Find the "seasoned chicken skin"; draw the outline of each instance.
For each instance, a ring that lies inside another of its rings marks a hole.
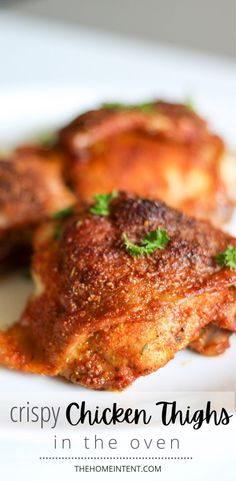
[[[217,326],[213,324],[207,326],[201,331],[200,336],[189,345],[190,348],[204,355],[209,356],[213,356],[221,354],[226,350],[229,346],[230,335],[233,333],[226,329],[221,329]],[[236,307],[235,309],[235,316],[236,314]]]
[[[39,149],[29,148],[23,148],[14,153],[12,159],[0,159],[0,265],[5,264],[9,265],[9,260],[14,258],[23,256],[23,252],[28,250],[31,243],[33,231],[37,225],[54,212],[66,207],[74,202],[74,197],[65,185],[62,176],[60,167],[57,161],[50,155],[49,159],[46,153]]]
[[[36,289],[18,324],[0,336],[0,362],[8,367],[25,371],[64,376],[71,381],[93,389],[123,389],[137,378],[148,374],[161,368],[180,350],[199,337],[201,330],[211,323],[229,331],[235,331],[236,289],[236,272],[226,267],[220,267],[216,261],[216,255],[226,249],[229,244],[236,247],[236,239],[212,227],[209,223],[195,220],[167,207],[164,203],[121,194],[110,201],[108,215],[93,214],[89,206],[77,207],[72,215],[65,219],[48,223],[38,230],[35,241],[35,253],[33,257],[33,274],[36,284]],[[124,233],[132,244],[141,245],[144,237],[158,229],[168,233],[169,242],[148,255],[144,253],[134,257],[124,241]]]
[[[114,189],[125,191],[153,199],[161,199],[169,205],[195,217],[208,219],[217,225],[229,219],[232,213],[232,204],[222,177],[225,150],[223,141],[209,130],[207,123],[186,106],[158,101],[153,103],[130,107],[112,105],[80,115],[71,123],[59,132],[59,144],[66,158],[66,173],[78,196],[84,201],[91,201],[93,194],[110,192]]]

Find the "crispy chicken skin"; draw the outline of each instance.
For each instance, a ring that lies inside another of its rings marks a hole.
[[[217,326],[213,324],[207,326],[201,331],[200,336],[189,345],[190,348],[204,355],[209,356],[213,356],[221,354],[229,347],[229,343],[230,335],[233,333],[226,329],[221,329]]]
[[[81,115],[59,132],[59,144],[66,158],[66,172],[79,197],[84,201],[91,201],[94,194],[110,192],[114,189],[122,190],[152,199],[161,199],[169,205],[195,217],[208,219],[218,225],[229,219],[232,213],[232,205],[222,178],[222,164],[224,157],[224,145],[222,140],[210,131],[206,122],[186,106],[158,101],[143,108],[124,108],[109,107],[91,111]]]
[[[57,220],[39,228],[35,241],[35,252],[33,258],[33,273],[36,284],[35,293],[29,301],[19,323],[0,336],[0,362],[10,368],[52,375],[61,375],[71,381],[93,389],[123,389],[137,378],[157,370],[168,362],[179,351],[198,338],[202,329],[212,323],[221,328],[233,332],[236,328],[235,316],[236,306],[236,272],[217,265],[215,257],[218,252],[225,250],[228,244],[236,246],[236,240],[205,222],[195,220],[167,207],[164,203],[141,199],[127,194],[121,194],[110,202],[110,215],[102,216],[91,214],[89,207],[78,206],[70,217],[60,221],[59,235],[55,238],[55,227],[58,233]],[[170,239],[167,245],[148,256],[133,257],[125,248],[121,234],[126,233],[131,242],[138,243],[148,233],[158,228],[166,230]]]
[[[12,159],[0,159],[0,266],[6,265],[9,266],[9,261],[19,260],[19,257],[23,257],[23,253],[27,252],[32,240],[32,234],[36,226],[51,214],[56,211],[66,207],[74,202],[74,197],[65,185],[63,181],[58,161],[42,149],[30,148],[25,147],[14,152]]]

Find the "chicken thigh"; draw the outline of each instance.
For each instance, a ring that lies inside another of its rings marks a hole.
[[[26,253],[30,250],[32,239],[32,235],[36,227],[54,212],[65,208],[74,202],[74,197],[64,183],[59,164],[52,156],[48,157],[41,149],[22,149],[13,153],[12,158],[0,160],[0,267],[9,266],[9,263],[14,264],[23,260]]]
[[[198,338],[202,330],[211,323],[232,333],[236,328],[235,316],[236,306],[236,257],[236,240],[230,236],[213,227],[206,221],[198,221],[168,207],[162,202],[142,199],[131,195],[114,193],[109,196],[98,196],[94,205],[77,206],[65,217],[47,223],[38,230],[35,240],[33,263],[33,272],[36,288],[18,324],[0,335],[0,363],[10,368],[51,375],[60,375],[71,381],[93,389],[123,389],[139,377],[155,371],[164,366],[179,351]],[[232,253],[232,259],[228,261],[225,253]]]
[[[158,101],[152,103],[133,106],[114,104],[105,104],[103,108],[82,114],[59,132],[59,146],[65,158],[65,172],[74,189],[82,201],[91,201],[94,194],[110,192],[114,189],[122,190],[153,199],[161,199],[169,205],[195,217],[208,219],[218,225],[229,219],[232,213],[232,203],[223,176],[226,159],[224,143],[220,137],[211,132],[206,122],[187,106]],[[227,178],[232,178],[227,163]]]

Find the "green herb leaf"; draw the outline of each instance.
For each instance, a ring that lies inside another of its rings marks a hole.
[[[60,224],[56,224],[54,228],[53,237],[52,235],[53,240],[58,240],[61,234],[62,230],[62,228]]]
[[[152,113],[154,109],[154,106],[152,102],[141,103],[132,105],[133,104],[128,104],[116,102],[109,102],[111,103],[106,103],[102,104],[102,107],[106,109],[117,110],[115,111],[130,110],[138,110],[144,113]]]
[[[138,257],[143,254],[145,253],[145,248],[141,246],[134,244],[131,242],[130,242],[126,233],[123,233],[122,235],[122,239],[124,243],[126,250],[134,257]]]
[[[90,208],[90,213],[98,215],[105,216],[109,215],[110,211],[109,210],[109,205],[110,201],[118,196],[118,192],[114,190],[111,194],[98,194],[94,196],[95,200],[96,200],[96,204]]]
[[[120,110],[127,109],[127,104],[118,102],[107,102],[102,104],[102,108],[107,109],[116,110]]]
[[[38,140],[41,145],[45,147],[50,147],[52,146],[56,143],[57,139],[57,133],[53,130],[48,130],[43,132],[38,136]]]
[[[228,245],[226,250],[217,254],[216,259],[217,264],[221,266],[225,266],[233,270],[236,270],[236,247],[235,249],[232,245]]]
[[[144,239],[141,242],[142,245],[151,250],[152,253],[157,248],[162,250],[169,241],[169,237],[166,231],[161,229],[157,229],[157,230],[152,231],[146,235]]]
[[[122,238],[127,251],[134,257],[138,257],[143,254],[147,255],[151,254],[158,249],[162,249],[166,246],[170,239],[166,231],[161,229],[157,229],[149,233],[141,240],[140,245],[135,244],[131,242],[128,238],[126,233],[123,233]]]
[[[51,215],[51,219],[55,219],[56,220],[65,218],[69,216],[73,213],[73,206],[70,206],[54,213]]]
[[[189,110],[194,112],[195,109],[193,99],[191,97],[187,97],[185,101],[185,105]]]
[[[150,103],[141,103],[134,106],[135,109],[137,109],[142,112],[145,113],[150,114],[148,113],[153,113],[154,109],[154,107],[153,103],[149,102]]]

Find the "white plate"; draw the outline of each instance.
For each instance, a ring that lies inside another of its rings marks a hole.
[[[65,89],[24,92],[6,92],[0,96],[1,113],[0,120],[0,145],[6,147],[30,137],[40,131],[61,125],[82,110],[104,101],[121,99],[132,100],[142,97],[147,98],[157,97],[161,94],[157,91],[129,92],[125,91],[120,96],[117,89],[109,92],[105,95],[104,91],[97,92],[86,90],[79,90]],[[235,373],[236,359],[236,338],[232,335],[231,342],[231,347],[221,356],[210,358],[201,356],[187,350],[178,354],[174,359],[156,373],[139,379],[126,391],[129,397],[138,393],[176,391],[180,392],[193,391],[228,391],[236,393],[236,377]],[[67,392],[83,392],[83,398],[106,400],[109,393],[89,391],[78,386],[65,383],[60,380],[14,372],[0,368],[0,392],[46,392],[50,391]],[[201,92],[193,98],[197,106],[210,120],[219,133],[223,133],[231,147],[235,147],[232,132],[232,126],[234,122],[234,114],[230,97],[230,92],[222,99],[221,93]],[[0,279],[0,316],[1,322],[12,321],[17,318],[31,289],[31,283],[18,275],[12,278]],[[166,96],[172,99],[176,98],[183,99],[186,93],[177,91],[166,88]],[[236,235],[236,221],[226,228]]]

